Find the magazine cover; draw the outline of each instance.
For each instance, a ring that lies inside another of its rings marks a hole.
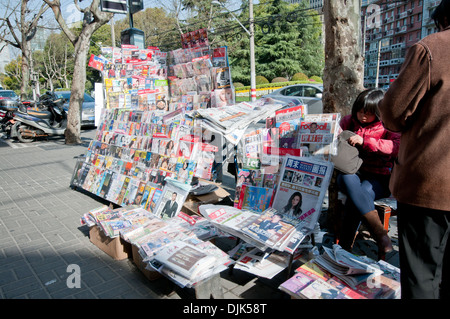
[[[276,211],[275,209],[270,208],[265,211],[262,214],[258,219],[243,227],[242,230],[243,233],[272,248],[276,247],[281,245],[284,240],[295,230],[294,226],[291,224],[282,220],[283,215]]]
[[[304,121],[301,122],[298,129],[299,138],[298,139],[298,147],[301,147],[306,150],[305,156],[314,156],[324,160],[329,160],[330,155],[334,155],[337,151],[337,137],[339,133],[339,124],[340,116],[338,112],[325,120],[327,121],[317,121],[314,119],[322,119],[317,116],[306,116]]]
[[[305,115],[305,105],[300,105],[276,111],[275,116],[276,128],[278,128],[278,140],[280,148],[289,149],[297,149],[298,130],[298,126],[304,117]]]
[[[271,202],[272,195],[274,190],[271,188],[260,187],[248,185],[243,184],[241,190],[243,199],[242,204],[242,209],[247,210],[254,212],[261,213],[266,210]]]
[[[231,88],[232,85],[231,80],[230,67],[218,67],[213,69],[215,89]]]
[[[191,187],[183,183],[178,182],[175,180],[170,179],[166,179],[166,183],[163,188],[162,193],[156,206],[155,211],[155,215],[163,219],[169,219],[175,217],[180,212],[183,205]]]
[[[214,100],[212,104],[216,107],[222,107],[235,104],[234,94],[234,90],[230,87],[226,88],[219,88],[214,90],[213,95]]]
[[[220,47],[213,49],[212,60],[213,67],[228,67],[228,59],[227,46],[222,46],[224,47]]]
[[[145,209],[153,213],[155,213],[156,206],[160,198],[162,193],[162,189],[157,187],[155,187],[151,189],[152,193],[149,197],[148,203],[146,204]]]
[[[300,157],[286,156],[281,167],[278,184],[272,207],[282,214],[284,219],[288,219],[297,225],[297,229],[305,228],[313,230],[321,212],[324,197],[329,185],[330,180],[333,170],[333,165],[331,162],[321,161],[311,157]]]
[[[72,175],[70,183],[71,186],[79,186],[80,180],[82,173],[83,167],[85,162],[83,161],[86,159],[82,158],[78,158]]]
[[[196,165],[196,162],[181,157],[177,159],[177,161],[175,171],[176,173],[175,177],[177,181],[187,184],[191,184],[193,176]]]

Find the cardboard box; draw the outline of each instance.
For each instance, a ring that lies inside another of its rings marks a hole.
[[[185,213],[191,215],[195,214],[199,214],[198,211],[198,206],[206,204],[215,204],[219,202],[226,197],[230,195],[230,193],[224,189],[219,186],[220,185],[209,181],[201,180],[201,183],[207,183],[215,185],[219,187],[214,191],[210,193],[202,195],[194,195],[190,194],[186,199],[181,210]]]
[[[116,260],[123,260],[131,257],[132,250],[131,249],[131,244],[125,241],[120,237],[111,238],[105,235],[101,229],[97,225],[90,228],[89,235],[90,241],[100,249],[111,257]]]
[[[159,272],[146,269],[147,263],[144,262],[140,254],[139,255],[138,247],[134,245],[132,245],[132,257],[133,262],[137,267],[144,275],[145,277],[151,281],[155,280],[161,277],[163,276],[159,273]]]

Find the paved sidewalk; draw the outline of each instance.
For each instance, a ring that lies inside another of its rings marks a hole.
[[[189,299],[194,297],[193,289],[181,289],[165,277],[149,282],[130,260],[115,261],[90,242],[87,228],[80,225],[80,218],[82,214],[105,203],[101,198],[91,195],[81,190],[72,190],[69,185],[77,156],[85,154],[89,140],[94,136],[95,130],[82,131],[84,144],[79,146],[66,146],[63,139],[58,138],[21,145],[10,140],[0,139],[0,299],[59,299],[68,298],[107,299],[111,298],[136,299]],[[271,280],[262,279],[236,269],[233,273],[226,271],[220,275],[225,298],[230,299],[288,299],[289,297],[278,289],[278,285],[287,278],[285,271]],[[69,288],[67,283],[74,270],[68,269],[69,265],[80,266],[81,288]],[[396,254],[394,254],[392,261],[396,262]]]

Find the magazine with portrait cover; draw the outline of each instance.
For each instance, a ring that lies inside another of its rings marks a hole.
[[[319,218],[322,208],[324,197],[328,188],[333,170],[333,163],[319,160],[313,157],[303,157],[285,156],[280,172],[276,193],[271,207],[283,214],[283,220],[288,221],[294,225],[299,233],[305,235],[312,232]],[[304,236],[298,236],[298,241],[303,240]],[[290,246],[296,246],[292,242]]]
[[[340,113],[329,113],[325,114],[307,114],[298,127],[298,133],[299,137],[297,141],[297,147],[307,150],[302,156],[314,156],[320,159],[326,160],[330,160],[330,155],[335,155],[337,152],[337,137],[341,130],[339,125],[340,117]]]
[[[273,208],[269,208],[262,213],[259,218],[241,229],[242,232],[268,247],[279,250],[286,238],[287,238],[295,231],[295,227],[293,224],[283,220],[282,215]]]
[[[175,179],[180,182],[187,184],[190,184],[192,181],[196,165],[196,162],[192,160],[185,159],[181,157],[179,157],[176,164],[175,171]]]
[[[155,215],[163,219],[169,219],[175,217],[180,212],[183,205],[189,193],[191,186],[177,181],[171,178],[166,178],[166,182],[162,190],[162,192],[154,211]]]

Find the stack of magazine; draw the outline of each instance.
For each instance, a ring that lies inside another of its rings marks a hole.
[[[293,253],[304,239],[315,230],[322,208],[323,201],[333,170],[333,164],[310,157],[285,156],[280,173],[280,178],[276,186],[276,191],[272,205],[260,213],[257,209],[252,211],[233,207],[213,205],[203,205],[199,207],[200,213],[207,218],[218,228],[239,237],[261,249],[269,248]]]
[[[138,248],[138,252],[149,269],[155,270],[170,278],[182,287],[195,285],[198,281],[225,270],[233,262],[227,254],[207,240],[217,236],[217,230],[207,219],[200,216],[188,215],[182,212],[169,219],[163,219],[137,206],[129,206],[112,209],[106,206],[102,206],[88,212],[81,217],[81,223],[90,226],[98,226],[106,236],[113,238],[120,237]]]
[[[356,256],[344,250],[338,245],[333,245],[333,248],[324,247],[324,253],[309,261],[296,269],[295,275],[280,285],[279,289],[296,298],[317,299],[400,299],[400,269],[381,260],[375,261],[365,256]]]

